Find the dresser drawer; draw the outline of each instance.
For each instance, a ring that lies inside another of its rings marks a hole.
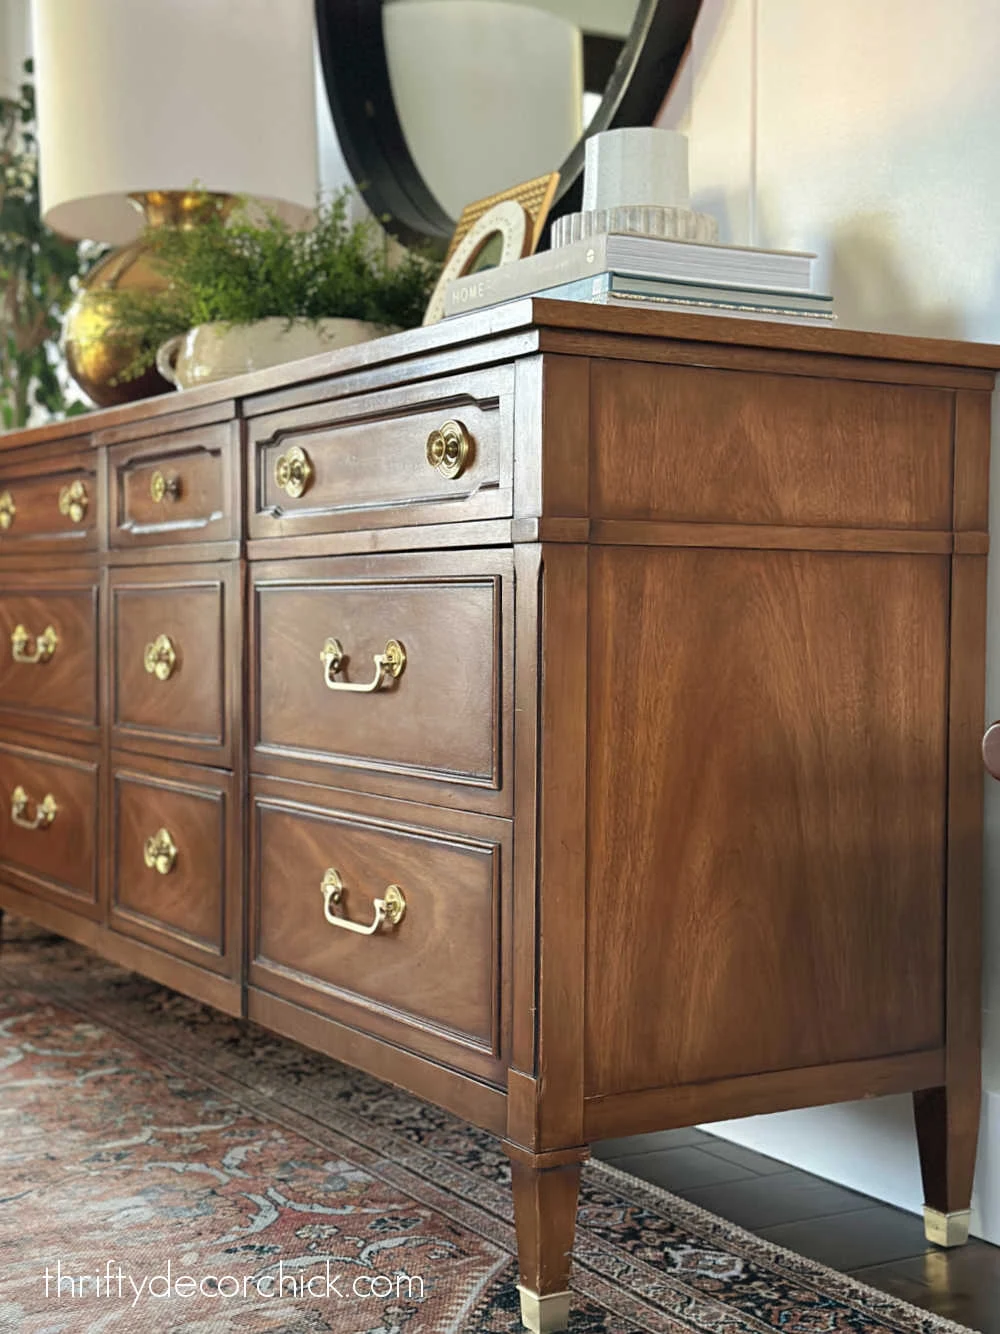
[[[318,790],[256,780],[253,793],[250,985],[484,1078],[499,1076],[503,921],[510,842],[508,821],[452,814],[442,829],[442,814],[409,804],[377,802],[358,797],[340,807]]]
[[[75,909],[89,916],[96,916],[99,799],[97,759],[78,758],[0,742],[0,871],[4,878],[34,894],[59,902],[71,901]]]
[[[119,754],[114,757],[111,808],[112,869],[109,920],[113,929],[149,943],[177,957],[221,973],[234,974],[239,966],[241,860],[238,829],[234,827],[238,809],[233,776],[193,766],[146,762]]]
[[[235,424],[229,423],[113,446],[109,451],[109,474],[111,490],[109,543],[113,547],[229,540],[239,535],[239,513],[237,481],[238,455]]]
[[[26,551],[67,551],[92,547],[96,544],[97,496],[93,470],[50,459],[44,466],[40,464],[6,468],[0,473],[0,554],[8,554],[22,549]]]
[[[113,745],[229,767],[233,760],[232,718],[240,687],[240,575],[236,565],[194,564],[186,566],[148,566],[138,569],[117,568],[110,571],[110,712]]]
[[[97,654],[98,586],[94,575],[58,572],[48,575],[7,575],[0,596],[0,710],[17,715],[26,727],[48,729],[51,725],[95,729],[98,721]]]
[[[510,728],[504,702],[509,683],[509,658],[512,635],[512,565],[509,553],[479,551],[270,563],[254,567],[254,723],[255,767],[277,758],[363,771],[366,788],[377,790],[395,776],[450,785],[454,804],[469,807],[470,789],[499,793]]]
[[[513,370],[505,367],[396,390],[262,416],[249,422],[250,537],[265,538],[283,534],[339,531],[510,516],[513,433]]]

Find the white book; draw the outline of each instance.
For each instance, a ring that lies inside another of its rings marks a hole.
[[[587,239],[456,280],[449,285],[445,305],[447,315],[498,303],[606,272],[636,277],[801,294],[811,292],[814,255],[801,252],[788,252],[612,234]]]

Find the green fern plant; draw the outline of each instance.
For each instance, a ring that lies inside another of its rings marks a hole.
[[[352,192],[346,189],[318,207],[310,227],[298,231],[272,212],[255,215],[244,200],[228,218],[217,210],[196,226],[164,225],[147,228],[144,235],[152,264],[170,285],[160,293],[123,289],[108,294],[109,337],[140,350],[121,375],[133,379],[153,364],[157,347],[170,337],[204,323],[244,324],[270,317],[315,321],[328,317],[354,318],[389,327],[410,327],[421,322],[440,266],[418,252],[406,251],[392,263],[385,234],[372,219],[352,223],[347,216]]]

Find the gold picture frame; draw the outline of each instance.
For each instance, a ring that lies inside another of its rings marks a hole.
[[[439,279],[428,305],[424,325],[438,322],[445,314],[445,294],[451,282],[472,272],[487,246],[499,243],[497,263],[501,265],[535,253],[559,183],[560,173],[554,172],[529,180],[502,192],[473,202],[463,209],[450,243]]]

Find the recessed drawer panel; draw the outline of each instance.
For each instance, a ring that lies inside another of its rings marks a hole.
[[[258,782],[253,798],[253,835],[251,984],[397,1043],[485,1077],[496,1073],[500,1049],[501,915],[509,823],[480,817],[451,817],[457,827],[453,832],[420,822],[427,808],[369,803],[367,810],[332,809],[316,803],[315,789],[297,797],[269,794]]]
[[[112,496],[110,542],[112,546],[155,545],[223,540],[238,536],[239,527],[234,472],[236,466],[235,427],[229,423],[117,446],[109,450]]]
[[[111,638],[111,713],[114,745],[224,765],[232,763],[231,724],[233,694],[238,688],[238,605],[239,577],[235,568],[224,564],[113,569],[110,576]]]
[[[220,972],[230,972],[237,964],[234,916],[238,921],[238,855],[231,826],[234,817],[232,776],[180,764],[147,766],[120,755],[114,767],[112,810],[112,875],[110,917],[112,928],[155,945],[176,956]]]
[[[30,586],[19,587],[9,575],[0,597],[0,709],[22,715],[30,727],[57,725],[95,728],[97,723],[97,639],[98,587],[92,579],[59,573],[34,578]]]
[[[20,549],[46,551],[83,549],[94,546],[97,512],[95,479],[92,470],[51,460],[44,467],[25,465],[24,470],[4,469],[0,476],[0,554],[11,553]]]
[[[95,916],[97,893],[98,766],[97,761],[54,754],[3,742],[0,746],[0,867],[5,877],[31,892],[59,901],[72,900],[79,911]]]
[[[421,556],[272,563],[255,568],[256,703],[255,742],[258,758],[273,756],[360,768],[383,778],[395,774],[497,790],[501,787],[502,704],[507,644],[502,634],[502,605],[510,592],[509,557],[500,553],[471,552]]]
[[[513,373],[506,367],[397,390],[263,416],[249,422],[249,457],[252,470],[250,536],[257,539],[289,533],[323,532],[510,516],[513,421]]]

